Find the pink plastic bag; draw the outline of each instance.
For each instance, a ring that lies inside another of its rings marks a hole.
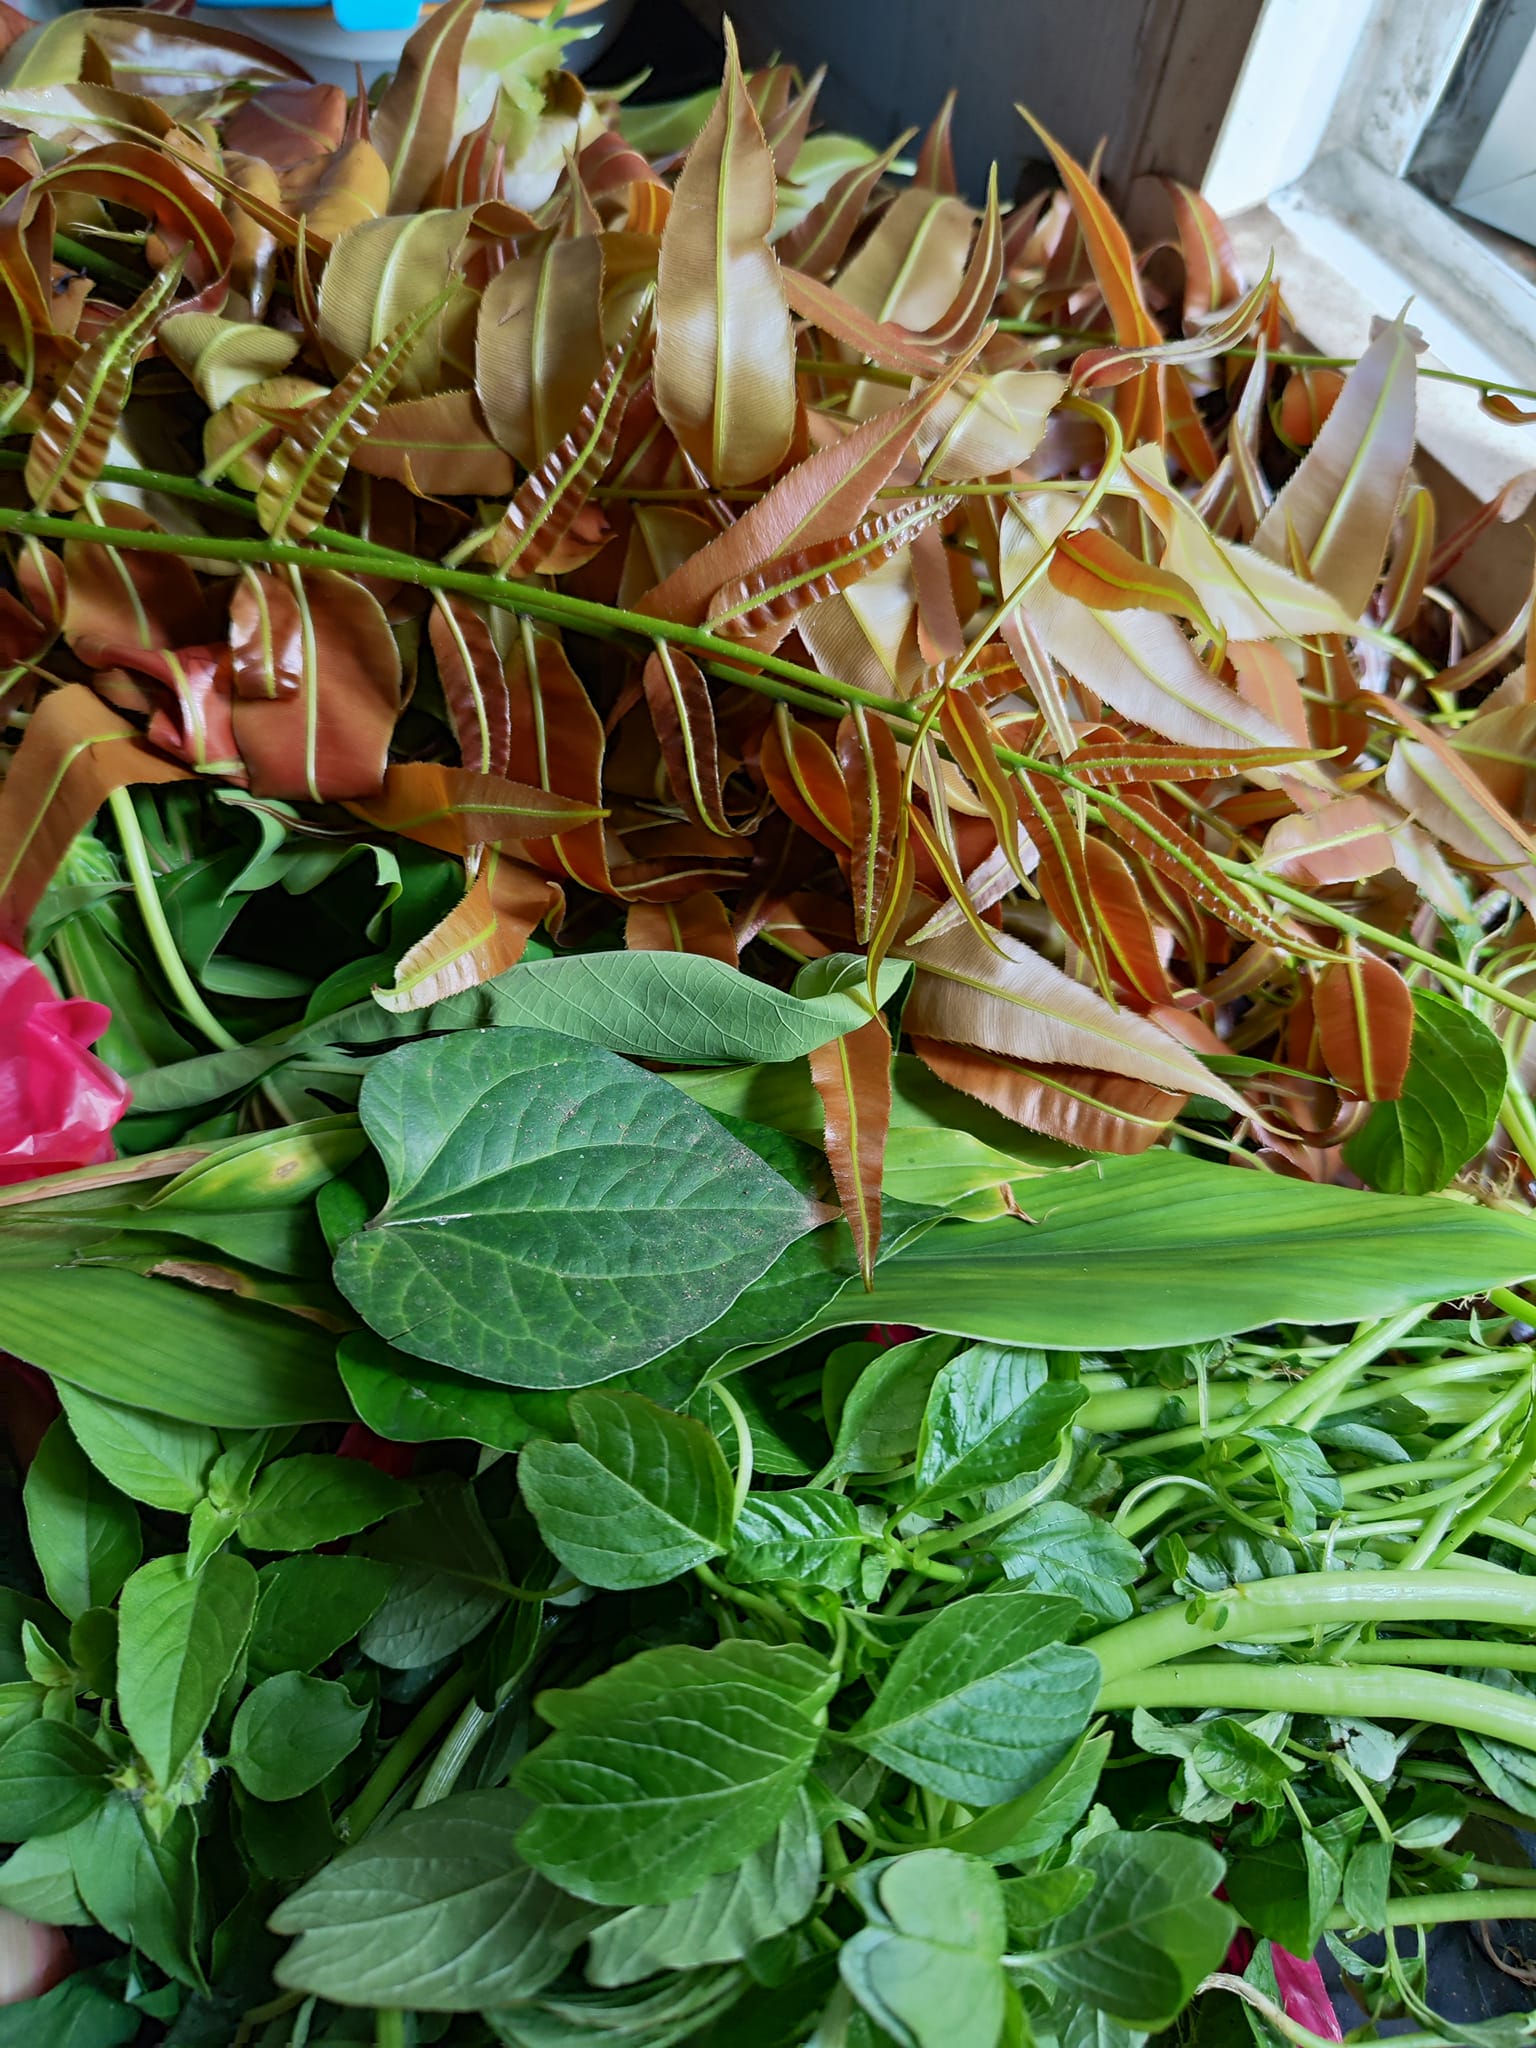
[[[129,1092],[122,1080],[88,1050],[111,1022],[108,1008],[92,1001],[56,998],[43,975],[16,949],[0,942],[0,1184],[11,1184],[108,1160],[115,1155],[111,1131],[128,1106]]]

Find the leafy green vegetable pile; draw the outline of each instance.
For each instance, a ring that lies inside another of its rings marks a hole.
[[[0,2048],[495,2048],[1133,2048],[1167,2029],[1206,2048],[1338,2035],[1312,1956],[1329,1943],[1373,2034],[1406,2015],[1412,2048],[1513,2048],[1530,2026],[1437,2020],[1426,1943],[1445,1924],[1536,1918],[1536,1331],[1532,1073],[1536,642],[1523,617],[1479,640],[1448,581],[1511,494],[1446,527],[1414,473],[1415,337],[1396,321],[1349,367],[1299,352],[1274,279],[1246,286],[1199,195],[1173,191],[1183,296],[1151,282],[1090,173],[1046,137],[1064,189],[1014,209],[957,194],[946,106],[912,161],[810,128],[816,85],[775,64],[680,106],[639,108],[558,68],[570,35],[448,0],[370,106],[237,35],[145,10],[88,9],[32,30],[0,0],[0,536],[0,1401],[12,1452],[0,1483],[0,1901],[48,1960],[35,2001],[0,2010]]]

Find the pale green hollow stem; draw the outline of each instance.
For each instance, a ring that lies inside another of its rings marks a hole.
[[[1239,1584],[1212,1598],[1194,1615],[1187,1604],[1171,1605],[1120,1624],[1090,1639],[1087,1646],[1098,1657],[1107,1687],[1143,1675],[1173,1659],[1226,1642],[1249,1641],[1299,1627],[1325,1628],[1364,1623],[1452,1620],[1529,1631],[1536,1630],[1536,1581],[1513,1575],[1498,1577],[1465,1571],[1427,1570],[1408,1572],[1311,1572]],[[1255,1667],[1274,1677],[1278,1666]]]
[[[1339,1661],[1344,1665],[1403,1665],[1536,1671],[1536,1644],[1501,1643],[1444,1639],[1398,1639],[1350,1645]]]
[[[1417,1669],[1258,1663],[1249,1660],[1201,1659],[1131,1673],[1103,1686],[1097,1704],[1099,1709],[1168,1708],[1191,1710],[1270,1711],[1350,1719],[1419,1721],[1478,1734],[1536,1752],[1536,1708],[1480,1682]]]

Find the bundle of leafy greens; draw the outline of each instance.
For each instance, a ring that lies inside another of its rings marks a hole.
[[[152,11],[84,9],[37,28],[0,6],[1,690],[7,757],[0,816],[0,1336],[11,1459],[0,1624],[0,1904],[54,1939],[55,1988],[0,2015],[0,2043],[698,2048],[1135,2048],[1154,2032],[1309,2044],[1338,2030],[1309,1959],[1329,1943],[1367,2025],[1408,2017],[1415,2048],[1526,2038],[1435,2018],[1426,1961],[1435,1928],[1536,1916],[1524,1831],[1536,1818],[1536,1407],[1532,1117],[1533,703],[1526,615],[1484,636],[1454,596],[1461,562],[1516,494],[1445,526],[1414,462],[1417,338],[1397,321],[1351,367],[1299,352],[1275,279],[1245,281],[1199,195],[1170,191],[1177,242],[1140,260],[1092,175],[1042,133],[1062,188],[1012,210],[957,193],[947,105],[912,158],[811,129],[817,85],[780,64],[670,107],[582,88],[552,32],[447,0],[370,106],[239,35]]]

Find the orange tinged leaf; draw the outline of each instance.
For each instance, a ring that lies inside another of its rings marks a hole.
[[[491,438],[471,390],[457,390],[387,404],[379,410],[377,420],[352,451],[351,467],[360,474],[392,478],[420,497],[463,495],[501,497],[512,491],[516,473],[512,457]]]
[[[677,180],[672,207],[661,240],[657,293],[656,401],[662,416],[709,481],[718,485],[749,484],[777,467],[788,451],[794,431],[796,400],[791,320],[778,265],[767,239],[773,223],[776,186],[773,159],[743,81],[733,32],[726,22],[726,73],[721,93]]]
[[[256,795],[320,802],[369,797],[383,785],[389,743],[400,708],[401,669],[398,648],[378,601],[354,577],[334,570],[245,570],[231,600],[230,633],[236,700],[233,712],[235,738]]]
[[[1047,575],[1058,590],[1097,611],[1141,609],[1166,613],[1194,621],[1215,637],[1215,632],[1197,595],[1185,580],[1134,555],[1108,533],[1089,529],[1063,535],[1056,544]]]
[[[1277,425],[1280,434],[1296,448],[1308,448],[1313,445],[1344,388],[1344,377],[1338,370],[1319,367],[1306,367],[1291,371],[1279,401]]]
[[[643,381],[651,362],[652,306],[648,295],[622,338],[606,358],[572,430],[537,470],[527,477],[513,498],[485,550],[504,575],[531,575],[558,559],[558,553],[612,458],[628,404]]]
[[[876,1018],[809,1054],[811,1078],[822,1103],[825,1121],[823,1142],[845,1219],[849,1226],[866,1289],[871,1288],[881,1233],[881,1182],[891,1111],[891,1040],[883,1018]]]
[[[461,59],[481,0],[449,0],[426,14],[401,51],[399,62],[372,117],[372,139],[383,160],[391,166],[389,210],[410,214],[425,204],[446,164],[452,143]]]
[[[712,697],[702,671],[685,653],[661,641],[645,663],[642,685],[668,779],[677,801],[713,833],[733,837],[737,830],[725,813]]]
[[[1139,1081],[1084,1068],[1010,1059],[985,1051],[918,1036],[911,1041],[918,1056],[941,1080],[980,1100],[1029,1129],[1091,1152],[1137,1154],[1153,1146],[1187,1102],[1187,1095],[1161,1090]]]
[[[76,359],[64,386],[33,435],[27,454],[24,482],[36,508],[45,512],[65,512],[76,508],[102,472],[129,393],[134,366],[153,337],[154,327],[164,306],[174,296],[183,266],[179,257],[166,266],[128,310],[102,328]]]
[[[877,511],[849,533],[771,560],[751,575],[721,589],[710,604],[706,622],[710,630],[771,652],[804,608],[847,590],[948,514],[956,500],[936,497]]]
[[[718,895],[703,890],[673,903],[632,903],[626,917],[625,944],[629,951],[668,951],[718,959],[730,967],[738,966],[738,949],[729,919]]]
[[[1242,282],[1230,237],[1218,214],[1199,192],[1173,179],[1162,180],[1173,206],[1185,272],[1183,311],[1186,328],[1197,327],[1201,321],[1242,296]]]
[[[825,279],[843,257],[877,185],[914,132],[908,129],[877,157],[850,170],[837,179],[821,201],[775,243],[776,252],[782,265],[818,280]]]
[[[55,871],[77,835],[113,791],[137,783],[162,783],[189,779],[191,770],[151,750],[130,724],[82,685],[70,684],[47,695],[33,713],[0,791],[0,931],[10,944],[22,944],[27,923]]]
[[[1323,1057],[1334,1080],[1349,1093],[1368,1101],[1396,1100],[1401,1096],[1410,1056],[1414,1019],[1412,994],[1402,976],[1385,961],[1370,955],[1352,955],[1324,968],[1312,991],[1314,1017]]]
[[[429,637],[444,697],[466,769],[494,775],[505,774],[511,743],[509,696],[497,633],[498,626],[488,609],[461,595],[437,592],[429,620]]]
[[[877,318],[854,304],[832,286],[786,267],[783,273],[783,286],[790,308],[800,318],[886,368],[930,375],[943,367],[945,349],[928,343],[904,326]]]
[[[1132,793],[1122,793],[1116,807],[1104,807],[1103,823],[1159,872],[1171,878],[1186,895],[1246,937],[1298,951],[1310,950],[1296,932],[1284,933],[1258,901],[1225,875],[1207,850],[1151,801]]]
[[[1280,819],[1271,828],[1265,840],[1261,865],[1297,885],[1309,888],[1362,879],[1391,867],[1397,857],[1387,831],[1402,818],[1391,806],[1368,794],[1356,793],[1327,802],[1315,809]]]
[[[902,795],[902,764],[896,742],[887,721],[858,707],[839,724],[837,754],[848,797],[851,832],[849,876],[854,908],[854,932],[861,944],[869,944],[892,898],[899,879],[907,828]]]
[[[853,820],[848,794],[835,756],[818,734],[796,720],[781,703],[764,733],[760,757],[760,769],[776,804],[803,830],[822,843],[839,852],[853,843]]]
[[[349,806],[370,823],[446,852],[461,853],[480,843],[544,838],[592,822],[603,813],[597,808],[497,775],[426,762],[391,764],[378,794]]]
[[[505,663],[511,726],[509,769],[522,781],[595,810],[601,809],[604,728],[559,639],[521,618]],[[609,871],[602,824],[593,823],[529,845],[529,859],[548,875],[569,877],[608,896],[616,893]]]
[[[475,386],[495,438],[531,471],[547,460],[576,425],[603,366],[603,248],[599,238],[582,237],[552,241],[541,253],[513,259],[490,281],[482,297],[476,331]]]
[[[503,862],[493,848],[486,854],[463,899],[425,937],[407,951],[396,965],[394,984],[374,989],[374,1000],[389,1012],[402,1013],[421,1009],[491,980],[521,959],[531,931],[560,901],[560,892],[551,882],[514,862]]]

